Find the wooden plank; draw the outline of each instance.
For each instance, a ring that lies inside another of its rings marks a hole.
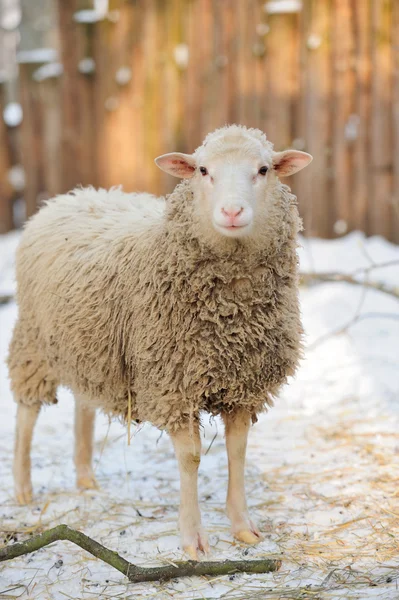
[[[294,52],[295,37],[294,33],[298,23],[298,13],[282,13],[268,14],[267,23],[270,29],[266,37],[266,67],[264,92],[266,104],[266,111],[264,128],[269,139],[275,142],[277,151],[290,146],[292,134],[293,100],[292,96],[295,83],[296,56]]]
[[[3,97],[4,87],[0,83],[0,234],[9,231],[13,228],[13,202],[14,192],[8,178],[12,163],[9,132],[5,124],[3,117],[4,104]]]
[[[371,194],[369,199],[370,231],[390,238],[392,231],[392,217],[393,213],[392,198],[392,150],[393,146],[392,135],[392,46],[392,0],[372,0],[372,84],[371,99],[372,103],[371,146]]]
[[[353,211],[352,226],[366,232],[370,232],[368,209],[371,190],[371,172],[370,168],[371,158],[371,144],[370,133],[371,111],[371,2],[358,3],[357,0],[352,0],[354,34],[355,44],[355,74],[356,80],[355,113],[357,121],[352,124],[357,128],[356,137],[353,143],[354,147],[353,194]]]
[[[163,55],[167,39],[167,34],[165,26],[165,4],[157,0],[150,0],[146,6],[146,18],[143,25],[146,27],[143,38],[143,45],[144,65],[143,70],[145,78],[144,101],[144,125],[148,135],[144,136],[144,159],[147,166],[146,175],[146,189],[159,194],[163,192],[165,182],[162,171],[158,169],[154,163],[154,159],[159,155],[173,150],[173,148],[167,148],[165,144],[167,125],[164,118],[165,111],[164,82],[165,57]]]
[[[353,165],[353,145],[348,132],[351,116],[355,114],[354,95],[354,50],[352,25],[353,19],[351,0],[334,0],[332,5],[333,27],[332,45],[333,61],[333,89],[332,93],[333,127],[333,174],[334,178],[333,195],[335,214],[335,233],[340,234],[346,233],[353,225],[351,206],[352,200],[351,189]]]
[[[21,153],[22,163],[25,174],[25,186],[24,195],[26,210],[26,216],[29,217],[35,213],[37,209],[45,189],[44,178],[42,131],[43,114],[42,105],[40,98],[39,84],[32,80],[32,74],[38,65],[26,64],[19,64],[19,89],[24,118],[21,125]]]
[[[59,37],[60,43],[60,55],[63,68],[61,102],[62,126],[61,133],[62,155],[61,173],[63,191],[67,191],[82,183],[81,136],[81,129],[82,123],[80,106],[80,78],[78,68],[78,58],[79,36],[78,27],[74,19],[74,14],[79,8],[78,0],[72,0],[68,2],[58,0]]]
[[[199,130],[199,137],[201,141],[208,132],[215,128],[215,109],[217,98],[212,87],[214,83],[214,39],[213,41],[214,28],[213,15],[212,10],[213,4],[212,0],[198,0],[200,12],[198,25],[199,31],[199,41],[200,53],[196,65],[191,65],[197,71],[202,87],[201,96]]]
[[[61,118],[60,79],[51,77],[34,85],[37,87],[42,116],[40,133],[42,149],[43,173],[43,198],[50,198],[64,191],[61,168],[62,162],[62,145],[60,144],[61,134]]]
[[[227,6],[222,2],[214,2],[210,4],[210,22],[212,29],[210,55],[210,63],[208,84],[209,88],[207,105],[211,111],[210,116],[205,127],[211,131],[226,124],[226,116],[228,109],[228,75],[226,69],[226,63],[229,41],[227,36],[228,32],[224,26],[223,15]]]
[[[300,202],[305,204],[304,218],[306,235],[332,236],[333,231],[334,215],[331,192],[331,146],[332,142],[330,97],[331,93],[331,0],[312,0],[308,2],[309,12],[303,42],[306,47],[306,63],[302,66],[306,75],[305,88],[302,92],[305,116],[304,137],[297,137],[297,145],[302,149],[311,153],[314,159],[310,167],[298,175],[302,180],[305,196]]]
[[[238,19],[236,25],[236,34],[238,42],[237,63],[237,103],[238,123],[249,126],[251,105],[252,65],[252,58],[250,50],[250,25],[252,4],[251,0],[245,3],[238,0],[236,7]]]
[[[187,43],[189,55],[185,92],[186,98],[186,113],[184,117],[186,132],[186,143],[191,153],[201,142],[202,130],[201,124],[202,112],[202,94],[204,87],[203,79],[202,42],[202,28],[199,24],[202,17],[202,5],[200,0],[191,0],[187,5],[187,18],[186,25]]]
[[[399,243],[399,3],[394,1],[393,8],[393,21],[392,32],[393,54],[393,93],[392,100],[393,122],[393,213],[391,237],[392,241]]]
[[[225,117],[226,124],[239,123],[239,107],[236,98],[238,83],[238,77],[237,66],[239,46],[237,32],[238,12],[236,8],[235,0],[228,0],[224,6],[223,17],[223,29],[226,37],[225,46],[225,65],[224,70],[225,70],[227,90],[226,89],[227,99],[227,111]]]

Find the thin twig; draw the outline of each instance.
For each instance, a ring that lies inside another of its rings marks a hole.
[[[0,549],[0,562],[12,559],[35,551],[57,541],[64,540],[70,541],[121,572],[133,583],[153,581],[163,581],[173,578],[189,576],[200,576],[209,575],[214,576],[231,574],[236,572],[259,573],[273,572],[279,569],[282,561],[269,559],[250,561],[245,560],[216,562],[204,561],[205,562],[188,561],[157,567],[139,567],[125,559],[115,552],[110,550],[91,538],[79,531],[62,524],[36,536],[31,537],[24,541],[12,544]]]
[[[381,313],[373,312],[371,313],[365,313],[356,315],[352,318],[344,325],[337,328],[325,334],[320,337],[307,347],[309,351],[312,350],[319,345],[333,336],[342,334],[348,331],[350,327],[363,320],[373,318],[377,318],[395,320],[399,320],[399,313]]]
[[[306,284],[313,281],[328,282],[338,282],[365,287],[379,291],[389,295],[399,300],[399,287],[391,287],[382,282],[364,281],[357,279],[352,275],[346,275],[341,273],[327,272],[321,272],[319,273],[301,273],[301,282]],[[377,264],[375,267],[368,267],[362,271],[367,273],[367,269],[377,268]],[[399,262],[395,263],[399,265]]]

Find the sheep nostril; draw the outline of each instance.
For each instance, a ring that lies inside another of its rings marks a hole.
[[[242,213],[244,209],[243,207],[230,209],[226,209],[223,207],[222,206],[221,212],[225,215],[231,218],[237,217],[238,216]]]

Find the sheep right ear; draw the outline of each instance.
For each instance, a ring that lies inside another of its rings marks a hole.
[[[273,153],[273,167],[279,177],[286,177],[294,174],[306,167],[314,158],[308,153],[294,150],[285,150],[287,151]]]
[[[196,169],[196,165],[194,157],[190,155],[181,153],[169,153],[160,156],[155,159],[155,163],[160,169],[173,176],[181,178],[191,178],[194,174]]]

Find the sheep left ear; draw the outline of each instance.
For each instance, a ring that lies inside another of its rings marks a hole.
[[[287,150],[282,152],[273,153],[273,167],[279,177],[286,177],[292,175],[306,167],[314,158],[309,154],[304,152],[293,150]]]
[[[180,153],[169,153],[160,156],[155,159],[155,163],[160,169],[173,176],[181,178],[190,178],[194,175],[196,167],[195,164],[195,159],[191,155]]]

